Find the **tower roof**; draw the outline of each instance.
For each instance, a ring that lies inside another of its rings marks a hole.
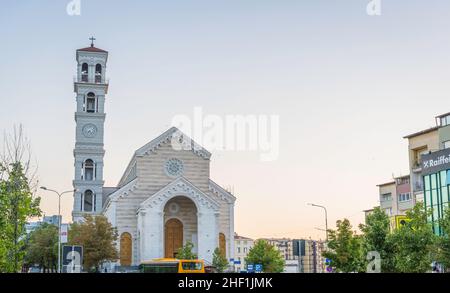
[[[109,53],[106,51],[93,46],[89,46],[91,47],[82,48],[77,50],[78,51],[96,52]]]

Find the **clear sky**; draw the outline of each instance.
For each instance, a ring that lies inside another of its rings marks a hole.
[[[75,136],[73,78],[76,69],[75,50],[89,45],[89,36],[97,37],[96,46],[110,52],[107,75],[110,79],[110,89],[106,99],[105,168],[104,172],[107,187],[116,185],[134,151],[169,128],[173,116],[179,114],[193,115],[194,106],[201,106],[206,115],[275,114],[280,115],[280,155],[274,162],[261,162],[256,152],[230,151],[212,153],[211,178],[223,186],[233,186],[237,200],[235,210],[235,230],[240,234],[252,237],[323,237],[324,220],[322,211],[305,204],[309,202],[327,205],[330,227],[340,218],[348,217],[355,226],[363,220],[363,210],[376,206],[378,197],[376,184],[390,180],[391,176],[408,174],[407,143],[402,136],[434,125],[434,116],[449,111],[450,35],[450,1],[382,1],[381,16],[367,16],[366,11],[367,0],[326,1],[322,0],[299,1],[273,0],[141,1],[81,0],[81,16],[70,16],[65,12],[69,0],[47,1],[1,1],[0,8],[0,131],[11,131],[14,124],[22,123],[31,142],[41,184],[59,190],[71,189],[73,176],[73,152]],[[58,213],[55,194],[40,192],[43,211],[48,215]],[[69,221],[73,202],[72,195],[65,195],[62,206],[65,220]]]

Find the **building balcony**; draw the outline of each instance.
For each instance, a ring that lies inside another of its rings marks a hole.
[[[392,200],[393,199],[389,200],[380,201],[380,208],[383,209],[391,208],[392,206]]]
[[[80,83],[93,84],[109,84],[109,78],[103,78],[102,80],[102,76],[98,75],[97,74],[94,78],[94,80],[89,80],[88,76],[86,75],[82,75],[80,76],[74,76],[73,80],[75,84],[76,83]]]
[[[414,201],[411,199],[412,200],[404,201],[399,201],[398,204],[398,209],[402,211],[412,209],[414,205]]]

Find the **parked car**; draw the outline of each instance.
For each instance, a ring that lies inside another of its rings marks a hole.
[[[39,267],[33,266],[28,269],[28,273],[41,273],[41,268]]]

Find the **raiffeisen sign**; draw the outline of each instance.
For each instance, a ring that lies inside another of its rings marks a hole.
[[[442,150],[423,155],[421,156],[422,166],[422,175],[426,175],[439,172],[439,171],[443,170],[450,169],[450,149],[446,149]]]

